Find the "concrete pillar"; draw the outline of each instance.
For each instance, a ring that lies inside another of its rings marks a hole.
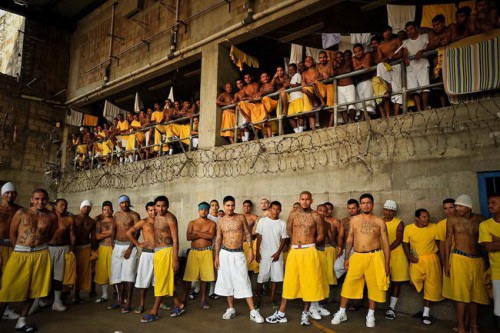
[[[234,66],[229,56],[229,51],[224,45],[213,43],[205,47],[202,51],[201,78],[200,96],[201,108],[199,131],[199,148],[211,148],[221,145],[225,142],[219,135],[221,119],[221,114],[215,102],[223,87],[226,82],[231,82],[234,87],[235,82],[239,75]]]

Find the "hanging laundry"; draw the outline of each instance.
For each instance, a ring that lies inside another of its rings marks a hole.
[[[234,46],[231,46],[230,52],[230,56],[234,64],[238,67],[239,67],[240,71],[243,71],[243,64],[245,64],[250,67],[257,68],[259,68],[259,64],[258,59],[252,56],[245,53],[239,49]]]
[[[171,86],[169,91],[168,98],[172,103],[176,100],[174,100],[174,95],[173,86]]]
[[[414,21],[416,12],[416,6],[408,5],[387,5],[388,25],[392,27],[394,32],[397,32],[404,29],[406,23],[410,21]]]
[[[134,106],[134,112],[138,113],[142,110],[144,110],[144,105],[140,97],[138,92],[136,92]]]
[[[293,63],[298,64],[298,63],[303,61],[303,47],[302,45],[294,44],[292,42],[291,46],[290,63]]]
[[[315,62],[318,61],[319,53],[319,52],[323,50],[311,47],[306,47],[306,56],[311,56]]]
[[[351,44],[353,44],[353,45],[358,43],[363,45],[365,46],[370,44],[370,39],[372,35],[371,33],[352,33],[350,34],[351,38]]]
[[[71,110],[70,114],[66,116],[66,118],[65,123],[69,125],[76,126],[80,126],[82,125],[83,117],[83,113],[71,109]]]
[[[86,114],[84,114],[83,119],[83,125],[86,126],[93,126],[91,127],[97,126],[98,122],[98,117]]]
[[[117,106],[106,100],[104,105],[103,112],[103,117],[110,122],[120,114],[123,114],[125,118],[127,114],[127,111],[122,109]]]
[[[321,35],[322,41],[322,45],[323,49],[327,49],[331,47],[340,43],[340,37],[341,37],[340,33],[322,33]]]
[[[428,5],[424,5],[422,9],[422,20],[420,26],[423,27],[432,28],[432,20],[435,16],[440,14],[444,15],[446,25],[448,25],[455,22],[455,16],[457,9],[454,3],[448,3],[450,4]]]

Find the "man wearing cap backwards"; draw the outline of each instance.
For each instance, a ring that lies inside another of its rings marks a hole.
[[[385,312],[385,318],[391,320],[396,318],[395,309],[400,292],[400,286],[401,282],[408,281],[409,277],[408,272],[409,264],[404,252],[402,245],[403,234],[404,230],[404,223],[399,218],[395,217],[397,206],[396,202],[392,200],[387,200],[384,205],[383,210],[384,215],[383,219],[386,224],[389,239],[391,254],[391,258],[390,262],[391,268],[390,284],[391,290],[390,292],[391,296],[389,309]]]
[[[464,194],[458,197],[455,201],[455,216],[450,216],[447,220],[446,247],[445,268],[445,274],[450,277],[450,298],[456,302],[457,306],[458,333],[473,332],[479,332],[477,317],[477,304],[489,305],[489,299],[486,288],[485,281],[485,265],[483,260],[478,242],[479,236],[479,225],[485,218],[481,215],[472,213],[472,201],[470,197]],[[466,322],[466,318],[469,318],[470,328],[465,326]],[[454,242],[454,248],[452,251],[452,242]]]
[[[403,248],[410,264],[410,280],[418,292],[424,290],[423,294],[424,306],[421,319],[423,324],[427,325],[431,325],[430,308],[431,302],[437,302],[442,300],[442,271],[438,255],[437,256],[438,248],[436,242],[436,223],[429,223],[430,218],[429,212],[422,208],[415,211],[416,222],[405,227],[403,235]]]
[[[73,250],[76,241],[75,232],[75,224],[74,217],[67,213],[68,202],[64,199],[60,198],[55,200],[55,211],[58,219],[57,228],[52,238],[48,243],[53,275],[52,287],[54,291],[54,301],[52,309],[56,311],[65,311],[66,307],[62,304],[61,295],[63,286],[65,267],[65,258],[66,254]]]
[[[12,218],[9,237],[15,247],[6,266],[2,279],[2,289],[0,289],[0,313],[4,312],[7,302],[24,302],[20,316],[15,327],[18,331],[31,332],[37,330],[35,326],[26,323],[26,318],[35,298],[46,297],[50,291],[51,269],[49,253],[47,247],[47,243],[52,237],[57,227],[57,215],[46,210],[46,205],[49,197],[47,192],[43,189],[37,189],[32,194],[31,201],[32,207],[19,209]]]
[[[490,214],[493,214],[493,217],[481,223],[479,227],[479,239],[478,241],[488,253],[490,263],[494,305],[494,314],[496,327],[500,329],[500,193],[494,193],[489,195],[488,200],[488,209]]]
[[[250,309],[250,320],[255,321],[257,323],[263,323],[264,319],[254,305],[251,285],[247,270],[247,260],[243,252],[243,242],[251,243],[251,231],[243,214],[235,214],[235,199],[231,196],[226,196],[223,200],[223,204],[225,215],[219,219],[217,230],[214,265],[216,270],[218,270],[218,276],[214,292],[218,295],[227,297],[228,308],[221,318],[227,321],[236,315],[236,311],[234,307],[234,298],[238,299],[245,298]],[[253,248],[250,246],[248,261],[253,261],[254,257]]]
[[[126,195],[121,195],[118,200],[120,210],[114,214],[113,219],[114,220],[111,239],[113,243],[113,251],[111,261],[111,279],[110,283],[118,286],[118,296],[117,303],[113,304],[108,307],[109,310],[121,308],[121,313],[126,314],[131,312],[131,301],[133,293],[133,284],[136,278],[137,250],[135,246],[127,236],[127,231],[135,225],[140,219],[139,214],[131,210],[130,198]],[[124,295],[125,284],[128,292]],[[136,232],[135,238],[139,238]]]
[[[76,239],[74,251],[76,262],[76,267],[77,275],[75,285],[75,290],[73,304],[80,304],[84,301],[81,299],[79,294],[80,290],[89,291],[91,287],[91,275],[90,262],[91,242],[94,234],[96,222],[89,215],[92,208],[92,203],[88,200],[83,200],[80,205],[80,213],[74,217],[75,223],[75,235]]]
[[[139,307],[134,312],[138,314],[144,311],[147,289],[152,285],[154,277],[153,266],[153,261],[155,244],[154,235],[154,220],[156,215],[154,202],[148,202],[145,207],[147,215],[147,218],[141,220],[127,231],[126,234],[128,238],[137,248],[141,248],[141,254],[139,260],[137,271],[137,276],[134,287],[140,289],[140,298]],[[142,231],[142,238],[143,242],[139,243],[136,236]]]
[[[206,301],[207,295],[207,282],[211,282],[215,281],[212,245],[216,230],[216,223],[207,218],[210,207],[209,203],[201,202],[198,206],[198,210],[199,218],[190,222],[187,227],[187,231],[186,236],[188,241],[191,241],[191,249],[188,256],[183,280],[186,281],[184,285],[185,294],[184,295],[184,301],[185,305],[190,289],[191,283],[201,280],[201,305],[202,309],[209,309],[210,307]]]
[[[94,282],[101,285],[102,295],[94,301],[97,303],[107,302],[108,298],[108,286],[110,282],[111,274],[111,258],[113,249],[112,246],[113,243],[111,238],[113,226],[113,207],[111,201],[104,201],[102,204],[102,213],[96,217],[95,239],[99,242],[98,252],[98,256],[96,264]]]
[[[446,265],[444,265],[445,261],[446,253],[446,227],[448,218],[455,215],[455,200],[451,198],[446,198],[448,199],[443,200],[442,205],[446,217],[437,223],[437,235],[436,239],[439,240],[439,252],[441,263],[443,267],[442,297],[449,299],[451,294],[451,285],[450,278],[445,273]],[[452,246],[451,250],[455,249],[454,248],[454,241],[452,241]]]
[[[5,266],[9,258],[13,251],[13,243],[10,241],[9,236],[10,224],[15,213],[23,207],[16,204],[15,201],[17,197],[17,192],[13,183],[9,182],[2,186],[1,191],[2,198],[0,205],[0,280],[5,267]],[[3,313],[3,319],[18,319],[20,315],[16,313],[8,306]],[[1,281],[0,283],[0,289],[1,287]]]
[[[159,319],[158,313],[162,300],[163,296],[173,296],[173,300],[175,305],[170,315],[172,317],[178,317],[186,311],[184,304],[175,296],[174,283],[174,278],[175,272],[179,269],[178,254],[179,249],[178,230],[178,225],[176,217],[168,210],[169,206],[169,199],[165,196],[159,196],[154,199],[156,215],[154,223],[155,255],[154,253],[153,263],[155,278],[154,292],[155,296],[155,301],[150,313],[144,316],[140,321],[144,323],[149,323]]]
[[[376,306],[376,302],[385,302],[386,298],[386,290],[388,289],[390,270],[390,248],[387,231],[386,223],[381,219],[373,214],[374,202],[374,197],[370,194],[366,193],[360,196],[360,202],[361,214],[352,217],[350,223],[346,244],[344,265],[347,270],[347,274],[341,292],[341,301],[339,310],[334,316],[331,323],[335,325],[347,320],[346,309],[349,299],[362,299],[365,282],[368,290],[369,309],[366,319],[366,327],[375,327],[375,319],[374,314]],[[354,254],[349,257],[352,247],[354,247]]]

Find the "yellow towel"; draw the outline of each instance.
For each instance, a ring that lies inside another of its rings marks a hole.
[[[74,285],[76,280],[76,260],[75,256],[73,252],[69,252],[65,254],[65,267],[64,272],[63,285]]]
[[[259,68],[259,64],[258,59],[245,53],[239,49],[234,46],[231,46],[230,53],[230,57],[237,67],[239,67],[240,71],[243,71],[243,64],[247,64],[249,67],[258,68]]]

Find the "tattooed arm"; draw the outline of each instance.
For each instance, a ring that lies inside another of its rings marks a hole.
[[[170,213],[167,219],[167,222],[169,226],[172,239],[173,243],[173,261],[172,266],[174,271],[177,271],[179,267],[178,256],[179,249],[178,228],[178,224],[177,220],[175,216],[171,214]]]
[[[345,238],[345,233],[344,224],[341,220],[337,220],[339,226],[337,236],[337,248],[338,256],[340,256],[342,255],[344,238]]]
[[[324,226],[323,219],[319,214],[315,213],[312,213],[315,215],[313,215],[315,220],[316,226],[316,238],[315,243],[320,243],[324,241],[325,237],[325,230]]]
[[[346,244],[344,265],[345,269],[348,269],[349,265],[349,259],[350,253],[353,247],[354,239],[354,231],[353,233],[354,227],[354,217],[350,222],[350,227],[348,232],[348,236],[346,240]]]
[[[380,239],[382,248],[384,253],[385,261],[385,265],[386,275],[390,275],[390,255],[391,253],[386,224],[382,219],[378,219],[377,222],[381,229],[380,230]]]
[[[225,222],[221,220],[220,219],[216,229],[215,251],[214,266],[217,271],[219,268],[219,254],[221,247],[223,235],[222,234],[222,224]]]
[[[244,215],[240,215],[240,218],[242,222],[244,227],[245,237],[246,242],[250,243],[249,244],[249,254],[248,261],[249,263],[253,261],[254,260],[254,256],[252,244],[252,234],[245,217]]]
[[[73,251],[76,244],[75,224],[75,222],[74,217],[71,217],[70,220],[70,247],[71,251]]]
[[[390,250],[392,251],[402,243],[404,228],[404,223],[401,221],[398,225],[396,231],[396,238],[390,245]]]
[[[455,219],[452,215],[452,217],[448,218],[446,222],[446,232],[445,249],[443,266],[445,271],[446,276],[450,277],[450,257],[453,238],[453,231],[455,223]]]
[[[11,222],[10,229],[9,238],[12,244],[16,246],[18,235],[18,231],[19,225],[21,221],[21,217],[22,213],[21,212],[25,209],[19,209],[15,214]]]

